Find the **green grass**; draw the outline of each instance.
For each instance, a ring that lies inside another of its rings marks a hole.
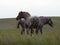
[[[18,29],[16,28],[17,24],[17,22],[14,18],[8,19],[0,19],[0,45],[60,45],[60,17],[52,17],[52,19],[54,23],[54,27],[52,28],[49,26],[48,25],[44,26],[43,30],[43,34],[41,36],[40,32],[37,36],[36,34],[32,35],[32,38],[31,36],[26,34],[22,35],[20,33],[20,29]]]

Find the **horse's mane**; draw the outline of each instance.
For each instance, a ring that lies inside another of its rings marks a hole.
[[[21,13],[22,14],[30,15],[30,13],[28,12],[20,11],[19,14]]]

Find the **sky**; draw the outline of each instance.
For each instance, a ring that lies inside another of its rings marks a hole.
[[[14,18],[18,15],[19,11],[25,11],[30,13],[32,17],[33,16],[60,16],[60,0],[0,0],[0,18]]]

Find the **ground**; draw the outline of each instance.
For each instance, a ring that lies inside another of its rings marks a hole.
[[[34,34],[31,38],[31,36],[26,34],[22,35],[20,33],[20,29],[21,31],[20,27],[19,29],[16,28],[17,24],[17,22],[15,18],[1,19],[0,20],[0,45],[60,45],[60,17],[51,17],[53,21],[54,25],[54,27],[53,28],[47,25],[44,26],[43,30],[43,34],[41,36],[40,32],[38,35]]]

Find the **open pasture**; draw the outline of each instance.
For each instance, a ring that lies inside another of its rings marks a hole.
[[[43,34],[41,36],[40,32],[38,35],[34,34],[33,34],[31,38],[31,36],[26,34],[22,35],[20,33],[20,29],[18,29],[16,28],[17,24],[17,22],[15,18],[1,19],[0,20],[0,45],[60,45],[60,17],[52,17],[53,23],[54,23],[54,27],[53,28],[49,27],[51,26],[45,25],[43,29]]]

